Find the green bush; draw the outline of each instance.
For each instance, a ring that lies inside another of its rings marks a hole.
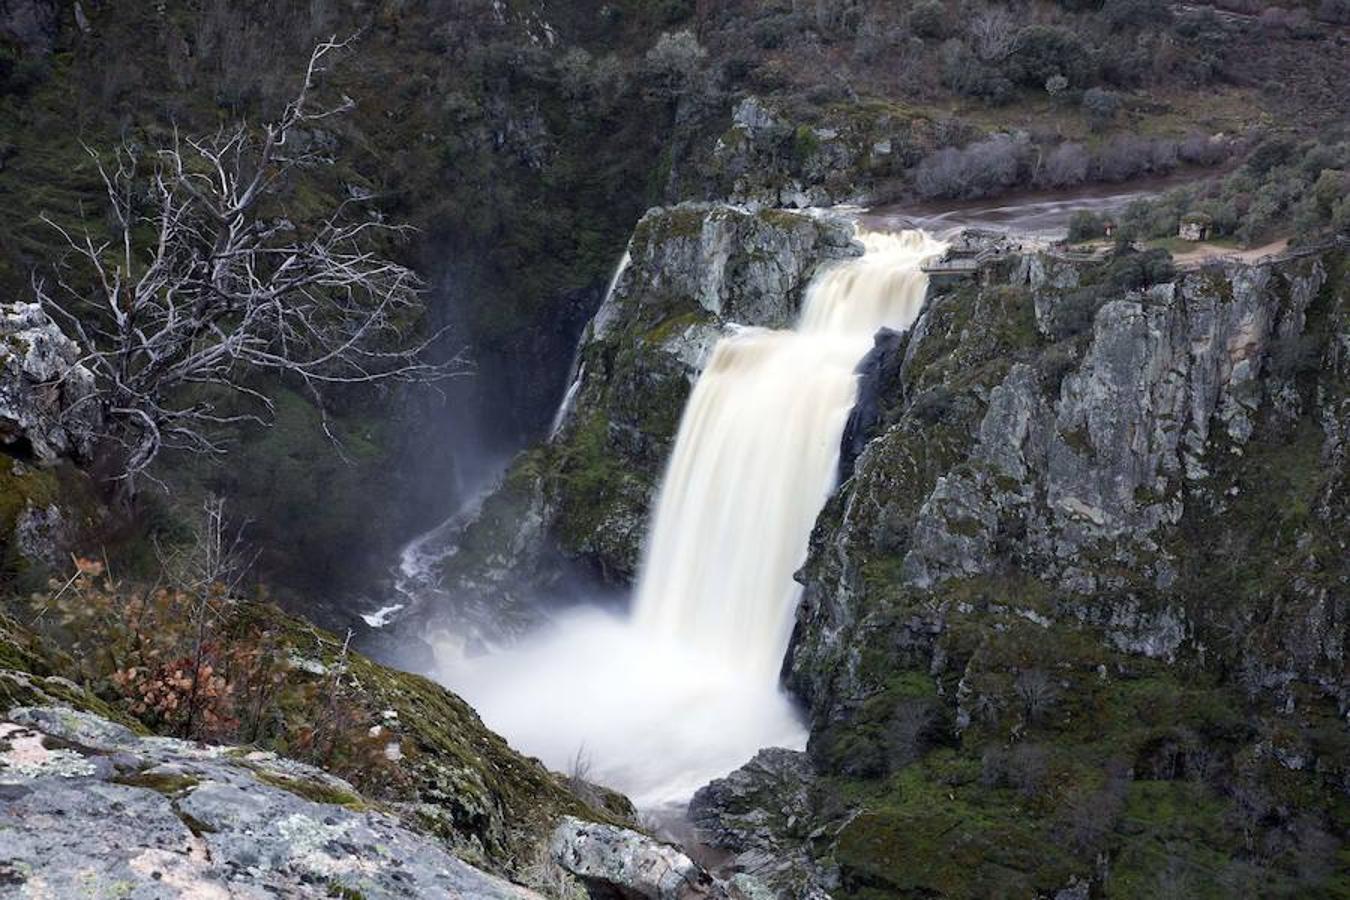
[[[1079,210],[1071,216],[1068,228],[1068,240],[1073,243],[1077,243],[1100,238],[1105,236],[1105,221],[1103,217],[1089,210]]]
[[[909,25],[914,34],[922,38],[939,40],[947,36],[949,29],[945,5],[937,0],[924,0],[914,6],[909,15]]]
[[[1082,86],[1091,82],[1092,68],[1088,52],[1077,35],[1065,29],[1050,26],[1034,25],[1021,29],[1018,34],[1017,50],[1008,62],[1007,75],[1014,83],[1031,88],[1042,88],[1051,76],[1061,75],[1069,80],[1071,86]]]
[[[1108,127],[1115,119],[1121,107],[1121,98],[1116,94],[1110,91],[1098,88],[1092,88],[1084,92],[1081,104],[1090,126],[1095,131],[1101,131]]]

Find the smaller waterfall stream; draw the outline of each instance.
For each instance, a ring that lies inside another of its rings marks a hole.
[[[718,342],[686,405],[653,518],[632,616],[619,618],[596,610],[577,610],[520,646],[442,674],[480,710],[486,722],[524,750],[563,770],[581,753],[593,762],[590,778],[624,790],[643,808],[685,800],[700,786],[742,764],[764,746],[802,747],[806,734],[777,682],[801,589],[792,576],[804,560],[813,523],[833,487],[842,433],[856,394],[856,367],[880,327],[907,328],[918,312],[928,282],[919,265],[944,247],[923,232],[863,235],[866,255],[825,271],[810,287],[798,326],[792,332],[741,327]]]

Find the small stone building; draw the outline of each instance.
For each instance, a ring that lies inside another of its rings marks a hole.
[[[1204,213],[1194,212],[1187,214],[1181,218],[1178,232],[1178,236],[1184,240],[1196,242],[1207,240],[1211,235],[1213,224],[1212,218]]]

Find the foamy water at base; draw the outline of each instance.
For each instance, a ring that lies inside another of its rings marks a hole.
[[[806,558],[812,526],[835,481],[841,437],[858,388],[855,369],[880,327],[905,328],[914,320],[928,285],[920,265],[944,247],[920,231],[897,235],[862,234],[866,255],[834,266],[814,279],[795,330],[735,329],[717,343],[687,402],[653,513],[631,619],[591,611],[572,613],[511,651],[457,664],[447,651],[442,678],[477,707],[488,725],[556,770],[568,771],[578,756],[593,763],[588,779],[619,789],[645,809],[686,800],[702,785],[743,765],[762,747],[804,747],[806,733],[777,682],[802,589],[792,576]]]
[[[576,610],[514,649],[466,663],[449,662],[442,678],[478,710],[489,727],[506,736],[517,750],[540,758],[553,770],[569,773],[579,755],[593,764],[587,779],[625,792],[642,809],[687,801],[699,787],[743,765],[762,747],[804,748],[807,734],[788,699],[774,684],[746,679],[742,668],[675,640],[653,640],[629,620],[597,610]]]

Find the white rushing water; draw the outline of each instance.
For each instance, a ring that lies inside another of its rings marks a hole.
[[[802,747],[806,733],[777,683],[801,589],[792,576],[805,560],[811,528],[834,484],[843,429],[856,396],[856,367],[880,327],[905,328],[914,320],[927,285],[919,264],[944,248],[921,231],[863,235],[867,254],[826,271],[810,286],[798,326],[792,332],[743,327],[719,341],[686,406],[655,510],[632,615],[624,618],[589,609],[574,612],[518,647],[444,674],[512,744],[565,771],[580,754],[593,764],[589,778],[624,790],[643,808],[685,800],[700,786],[742,764],[764,746]]]

